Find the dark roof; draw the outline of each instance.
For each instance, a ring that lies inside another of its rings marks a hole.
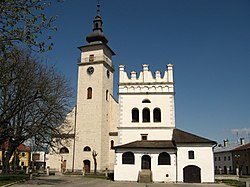
[[[136,141],[126,144],[113,147],[116,149],[117,148],[147,148],[156,149],[160,148],[169,149],[176,149],[176,147],[173,141],[167,140],[139,140],[141,141]]]
[[[216,142],[199,136],[192,134],[188,132],[183,131],[178,129],[174,129],[173,132],[173,137],[172,137],[174,141],[178,144],[179,143],[207,143],[216,144]]]
[[[176,144],[184,143],[193,144],[201,143],[204,144],[216,144],[216,142],[199,136],[177,129],[174,129],[173,131],[173,135],[172,140],[142,140],[136,141],[121,145],[115,146],[114,149],[119,148],[139,148],[144,149],[142,148],[155,149],[163,148],[166,149],[176,149]]]
[[[234,149],[233,151],[237,151],[250,149],[250,143],[248,143],[243,145],[242,145]]]

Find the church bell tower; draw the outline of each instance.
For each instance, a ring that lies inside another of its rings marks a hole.
[[[109,116],[111,95],[113,95],[113,79],[114,69],[112,63],[112,56],[115,54],[107,44],[108,40],[103,32],[102,26],[103,22],[100,13],[100,6],[98,3],[97,8],[97,12],[93,22],[93,31],[86,38],[87,43],[89,44],[79,47],[81,54],[81,59],[78,65],[78,80],[77,103],[76,131],[75,156],[75,164],[74,168],[77,169],[87,168],[92,171],[94,170],[94,160],[92,155],[93,151],[97,154],[96,158],[97,164],[97,170],[104,170],[109,167],[109,152],[110,148],[109,141]]]

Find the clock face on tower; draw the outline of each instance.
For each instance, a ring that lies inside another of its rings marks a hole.
[[[88,66],[87,73],[90,75],[94,73],[94,67],[90,66],[89,68]]]

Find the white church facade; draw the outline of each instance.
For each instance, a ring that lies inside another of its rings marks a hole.
[[[176,128],[175,119],[175,97],[173,71],[173,64],[168,64],[164,72],[157,71],[153,74],[149,69],[149,65],[143,64],[142,70],[138,76],[136,72],[132,71],[128,77],[124,64],[119,66],[119,103],[113,97],[114,68],[112,62],[112,56],[115,55],[111,48],[107,45],[108,41],[103,32],[102,27],[102,19],[100,15],[99,5],[98,4],[97,14],[94,20],[93,32],[85,38],[89,44],[79,47],[81,54],[81,59],[78,65],[78,75],[77,104],[67,116],[67,122],[70,126],[65,129],[71,129],[71,132],[67,134],[67,140],[64,145],[58,148],[58,154],[50,152],[48,157],[47,166],[54,169],[64,172],[79,171],[84,170],[85,173],[92,172],[96,169],[100,172],[108,171],[114,173],[114,180],[119,181],[128,181],[167,182],[214,182],[214,173],[213,146],[216,142],[210,140],[181,130]]]

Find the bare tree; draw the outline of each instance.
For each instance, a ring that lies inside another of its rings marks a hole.
[[[97,161],[96,156],[97,158],[98,152],[97,154],[95,150],[92,151],[92,156],[94,160],[94,174],[97,174]]]
[[[40,62],[27,51],[20,50],[15,56],[13,54],[8,60],[1,63],[0,72],[6,72],[0,75],[0,134],[2,147],[6,154],[3,154],[3,172],[9,172],[9,161],[13,153],[20,144],[30,139],[40,146],[54,146],[55,141],[60,140],[60,138],[52,139],[52,136],[60,137],[61,133],[61,128],[57,128],[60,124],[65,123],[65,117],[70,109],[70,101],[72,97],[72,92],[67,81],[61,74],[57,73],[53,67],[46,66]]]

